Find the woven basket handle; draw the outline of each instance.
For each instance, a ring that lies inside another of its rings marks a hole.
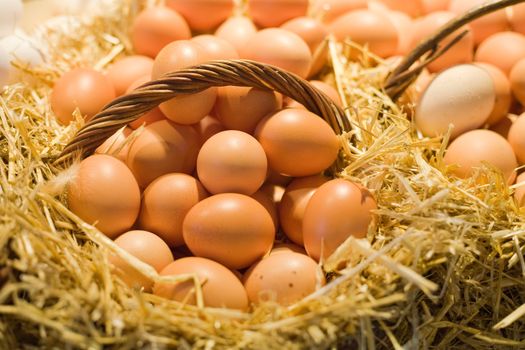
[[[199,92],[211,87],[228,86],[244,86],[276,91],[293,99],[304,105],[308,110],[324,118],[338,134],[351,129],[350,123],[344,116],[343,110],[332,102],[326,95],[296,75],[272,66],[248,60],[219,60],[170,73],[157,80],[146,83],[129,94],[116,99],[110,103],[80,130],[64,149],[54,164],[62,165],[77,155],[83,158],[89,155],[110,136],[122,127],[132,122],[161,103],[179,95],[192,94]]]

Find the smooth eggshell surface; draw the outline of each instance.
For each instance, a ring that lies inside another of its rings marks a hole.
[[[489,73],[483,68],[470,64],[465,64],[452,67],[440,73],[434,78],[420,98],[416,106],[415,117],[416,126],[422,133],[428,136],[444,135],[448,130],[450,124],[454,125],[451,136],[456,137],[465,132],[479,127],[483,125],[492,112],[495,104],[496,93],[493,81]]]
[[[232,193],[225,193],[209,197],[196,204],[188,213],[183,224],[183,237],[188,247],[195,255],[211,259],[233,269],[239,269],[247,267],[263,256],[271,249],[275,234],[274,226],[271,216],[263,206],[254,199],[244,195]]]
[[[276,27],[293,18],[305,16],[308,10],[309,0],[289,0],[285,1],[279,0],[248,0],[248,11],[250,16],[257,25],[264,28],[271,27]]]
[[[66,73],[57,80],[53,88],[51,95],[51,107],[60,122],[65,125],[69,124],[73,119],[72,113],[78,108],[81,114],[86,120],[90,120],[94,115],[101,111],[104,106],[110,102],[116,97],[113,85],[109,79],[103,74],[92,69],[82,68],[77,68]]]
[[[508,114],[512,100],[511,89],[509,80],[502,70],[495,66],[487,63],[475,63],[479,66],[486,70],[490,75],[494,84],[496,96],[495,103],[492,112],[485,122],[487,125],[493,125],[497,123]]]
[[[189,274],[195,274],[202,287],[202,293],[204,306],[219,308],[227,308],[245,310],[248,308],[248,299],[245,289],[240,281],[233,272],[220,264],[211,260],[198,257],[187,257],[176,260],[161,271],[161,276],[173,276]],[[175,283],[161,282],[156,283],[153,290],[156,295],[169,299],[192,304],[196,304],[195,289],[194,279],[182,282]]]
[[[95,154],[106,154],[111,155],[124,162],[126,161],[127,156],[129,149],[129,143],[125,144],[127,137],[134,131],[128,127],[123,127],[116,132],[111,136],[101,145],[96,149]]]
[[[488,130],[474,130],[461,135],[450,144],[444,158],[445,165],[458,165],[451,171],[457,176],[461,178],[466,178],[470,176],[474,173],[475,168],[481,167],[484,161],[501,170],[505,179],[507,179],[509,184],[513,183],[516,176],[515,170],[518,164],[512,147],[507,140],[495,132]]]
[[[135,19],[130,33],[132,43],[136,53],[154,58],[160,52],[163,47],[172,42],[178,40],[191,39],[191,33],[187,23],[181,15],[174,11],[166,7],[159,6],[149,8],[140,13]]]
[[[193,125],[200,137],[200,141],[201,145],[205,143],[208,139],[218,133],[226,130],[224,126],[214,117],[210,116],[206,116],[198,123]]]
[[[199,35],[192,38],[192,41],[200,45],[204,50],[207,54],[210,60],[233,59],[238,59],[239,56],[235,48],[231,43],[224,39],[217,36],[205,34],[203,35]]]
[[[525,206],[525,173],[521,173],[517,178],[516,181],[517,187],[514,194],[516,200],[518,204],[518,206],[523,207]]]
[[[131,145],[128,155],[127,164],[135,176],[141,188],[145,188],[150,183],[157,178],[168,173],[179,172],[191,174],[195,167],[198,152],[200,145],[200,140],[199,136],[194,128],[190,126],[181,125],[165,120],[152,123],[146,127]]]
[[[507,138],[512,147],[517,158],[520,164],[525,164],[525,113],[518,117],[512,125],[509,130],[508,136]]]
[[[500,69],[508,76],[516,63],[525,57],[525,35],[508,31],[504,32],[500,32],[490,36],[480,44],[475,54],[475,61],[488,63],[492,64]]]
[[[313,54],[319,45],[325,40],[329,33],[327,27],[321,22],[313,18],[307,17],[298,17],[290,20],[282,24],[281,28],[292,32],[296,34],[302,38],[309,47],[312,54]]]
[[[116,62],[108,68],[108,76],[114,85],[116,96],[120,96],[126,93],[126,92],[133,83],[144,76],[151,76],[152,69],[154,60],[149,57],[138,55],[134,55],[132,56],[124,57]]]
[[[521,104],[525,106],[525,57],[516,63],[511,70],[509,79],[511,85],[511,89],[514,96]]]
[[[167,0],[166,5],[178,12],[185,18],[192,29],[199,32],[209,31],[217,27],[231,15],[234,7],[234,0]]]
[[[92,155],[81,162],[75,178],[67,186],[67,199],[70,210],[89,224],[94,224],[98,229],[109,237],[113,238],[132,227],[138,215],[140,207],[140,192],[137,182],[130,171],[124,163],[113,157],[106,155]]]
[[[513,31],[520,33],[525,35],[525,4],[519,4],[506,9],[510,26]]]
[[[348,237],[362,238],[366,237],[368,229],[374,218],[373,210],[377,208],[376,202],[372,194],[365,188],[349,181],[341,179],[334,179],[320,186],[312,196],[305,210],[303,222],[303,230],[304,244],[309,256],[316,260],[327,259]]]
[[[197,172],[200,180],[208,191],[215,194],[228,192],[239,193],[250,195],[256,192],[265,181],[267,170],[267,159],[263,148],[254,137],[244,132],[233,130],[228,130],[219,133],[209,138],[202,146],[197,159]]]
[[[279,225],[279,218],[277,210],[277,204],[274,200],[272,192],[266,188],[262,188],[269,185],[264,185],[258,191],[251,195],[251,197],[261,204],[267,211],[270,215],[274,224],[275,231],[277,232]]]
[[[272,169],[280,173],[292,176],[307,176],[317,174],[328,168],[337,159],[340,143],[335,133],[325,121],[316,115],[306,110],[290,108],[282,110],[262,120],[255,133],[267,156],[269,165]]]
[[[253,23],[249,18],[241,16],[236,16],[228,19],[219,27],[215,33],[216,36],[225,40],[234,46],[240,58],[244,58],[244,52],[247,46],[251,44],[251,38],[257,31],[257,29]]]
[[[244,277],[244,284],[250,301],[256,304],[266,301],[274,301],[282,305],[289,305],[300,300],[314,292],[317,286],[322,286],[325,282],[324,278],[318,271],[317,263],[312,259],[306,255],[293,252],[283,252],[268,256],[257,263]]]
[[[368,4],[368,0],[318,0],[313,3],[314,8],[313,12],[320,15],[324,22],[329,23],[346,13],[359,9],[366,9]]]
[[[174,260],[173,256],[167,244],[160,238],[151,232],[139,230],[135,230],[126,232],[115,239],[115,244],[143,262],[149,265],[159,272]],[[145,292],[150,292],[154,282],[134,268],[123,259],[115,254],[111,254],[109,258],[110,262],[116,270],[117,274],[132,288],[143,288]]]
[[[196,204],[208,196],[207,192],[198,180],[189,175],[180,173],[172,173],[161,176],[151,183],[144,191],[142,201],[138,224],[141,228],[155,233],[160,237],[171,247],[179,246],[184,244],[182,232],[182,227],[183,221],[188,211]]]

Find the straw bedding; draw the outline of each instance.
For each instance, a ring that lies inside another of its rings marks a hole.
[[[74,66],[90,65],[103,69],[118,55],[128,53],[129,47],[125,32],[139,7],[136,1],[128,0],[106,7],[104,15],[46,29],[39,34],[48,42],[46,65],[33,70],[22,67],[23,82],[7,87],[0,96],[0,332],[0,348],[161,349],[300,349],[309,348],[418,349],[519,348],[525,345],[525,324],[520,318],[525,312],[525,263],[522,253],[525,241],[525,213],[517,207],[500,173],[487,166],[469,180],[459,180],[448,175],[441,161],[448,139],[429,139],[418,135],[406,114],[411,106],[397,106],[380,89],[391,67],[380,61],[376,64],[347,61],[346,51],[354,45],[329,43],[330,59],[322,75],[323,79],[336,85],[345,98],[347,116],[354,126],[354,131],[340,136],[343,147],[341,158],[347,166],[337,175],[363,184],[372,191],[378,202],[377,216],[366,240],[349,239],[322,265],[330,282],[313,295],[288,308],[269,302],[247,313],[190,306],[133,291],[111,274],[108,259],[109,252],[122,253],[105,236],[66,209],[63,191],[66,183],[75,173],[74,163],[66,170],[54,168],[51,162],[83,123],[79,120],[67,127],[58,125],[50,111],[48,100],[51,86],[60,73]],[[128,260],[152,278],[158,278],[154,272],[128,256]]]

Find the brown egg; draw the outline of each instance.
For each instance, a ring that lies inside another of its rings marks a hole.
[[[321,22],[313,18],[309,17],[298,17],[290,20],[282,24],[280,28],[287,30],[296,34],[301,37],[308,46],[310,48],[310,52],[313,54],[319,45],[325,40],[329,33],[327,27]]]
[[[520,4],[507,8],[508,20],[512,31],[525,35],[525,4]]]
[[[217,36],[211,35],[199,35],[192,38],[192,41],[200,45],[206,52],[210,60],[233,59],[238,59],[239,56],[235,48],[231,43],[224,39]]]
[[[182,16],[178,13],[166,7],[160,6],[156,7],[151,7],[141,12],[135,19],[131,31],[131,39],[134,49],[137,54],[145,55],[154,58],[160,52],[163,47],[172,42],[178,40],[191,39],[191,33],[187,23]]]
[[[444,135],[448,130],[450,125],[454,126],[451,133],[453,138],[465,132],[482,126],[491,114],[494,108],[496,93],[493,81],[489,73],[484,69],[472,64],[465,64],[451,67],[437,75],[428,86],[418,102],[415,111],[415,123],[417,127],[424,135],[431,136]]]
[[[228,19],[219,27],[215,33],[215,35],[227,41],[234,46],[240,58],[245,58],[244,51],[246,50],[247,46],[251,44],[251,38],[257,31],[257,29],[253,23],[249,18],[241,16],[236,16]]]
[[[200,145],[204,144],[209,138],[220,132],[225,131],[224,126],[215,118],[211,116],[207,116],[198,123],[194,125],[194,129],[195,128],[200,137]]]
[[[177,11],[185,18],[192,29],[199,32],[209,31],[217,27],[231,15],[234,7],[234,0],[229,0],[167,0],[166,3],[169,7]]]
[[[525,35],[508,31],[506,32],[500,32],[493,35],[484,40],[479,46],[475,54],[475,61],[480,62],[490,63],[499,68],[509,77],[511,70],[516,63],[525,57]]]
[[[150,111],[143,115],[139,118],[133,122],[129,123],[128,126],[133,129],[136,129],[143,125],[148,125],[154,122],[167,119],[157,106]],[[150,74],[146,75],[148,76],[143,76],[139,78],[131,84],[126,92],[126,95],[130,93],[134,90],[147,82],[151,81]]]
[[[518,116],[514,114],[510,113],[509,113],[497,123],[491,126],[490,129],[491,130],[499,134],[505,138],[507,138],[510,128],[515,120],[516,120]]]
[[[273,203],[275,204],[276,208],[280,205],[280,202],[283,196],[285,189],[284,187],[279,185],[273,184],[269,182],[266,182],[260,189],[260,191],[262,191],[266,193],[269,197],[273,199]]]
[[[324,22],[329,23],[346,13],[359,9],[366,9],[368,4],[368,0],[318,0],[313,3],[314,9],[312,12],[320,15]]]
[[[295,243],[302,246],[304,244],[302,224],[306,207],[314,192],[323,184],[330,180],[322,175],[314,175],[312,176],[295,178],[286,188],[279,206],[279,215],[282,229],[286,236]]]
[[[244,195],[233,193],[226,193],[212,196],[203,200],[190,209],[183,223],[183,236],[187,246],[194,255],[212,259],[232,269],[241,269],[249,266],[266,254],[272,247],[275,234],[272,218],[265,208],[253,198]]]
[[[422,0],[423,10],[424,14],[428,14],[434,12],[447,10],[449,6],[450,0]]]
[[[250,44],[245,50],[243,59],[244,58],[272,65],[296,74],[303,78],[307,76],[309,72],[312,58],[308,45],[296,34],[286,30],[277,28],[270,28],[259,31],[251,37]]]
[[[316,88],[327,95],[330,99],[333,102],[339,107],[343,108],[343,104],[338,92],[335,88],[328,84],[324,82],[317,80],[312,80],[308,82]],[[285,104],[287,108],[301,108],[306,109],[303,105],[294,100],[291,100]]]
[[[169,247],[163,240],[151,232],[138,230],[126,232],[115,239],[115,244],[143,262],[149,265],[159,272],[172,262],[174,259]],[[150,292],[154,282],[134,268],[122,258],[113,254],[109,258],[110,262],[116,270],[117,275],[128,284],[132,288],[142,289],[146,292]]]
[[[163,269],[161,275],[166,276],[191,274],[195,274],[201,286],[204,306],[209,307],[245,310],[248,308],[248,299],[245,289],[240,281],[233,272],[220,264],[208,259],[197,257],[186,257],[175,261]],[[156,283],[153,289],[155,295],[185,303],[196,304],[195,289],[195,284],[193,280],[175,283],[162,282]]]
[[[299,301],[305,297],[313,293],[318,285],[321,286],[325,284],[324,276],[318,272],[318,267],[316,262],[306,255],[292,252],[283,252],[268,256],[257,263],[244,277],[244,284],[250,301],[256,304],[267,301],[274,301],[282,305],[289,305]]]
[[[389,11],[387,14],[397,30],[398,36],[398,44],[396,54],[401,55],[409,54],[413,33],[412,31],[413,21],[408,15],[402,12],[396,11]]]
[[[226,86],[217,88],[217,98],[214,110],[216,117],[225,128],[230,129],[243,131],[247,133],[253,133],[258,123],[266,116],[282,107],[282,100],[281,95],[269,90],[247,87]]]
[[[161,77],[165,74],[202,63],[210,59],[206,51],[202,46],[195,42],[187,40],[180,40],[171,43],[164,47],[159,53],[155,59],[152,74],[152,79],[157,79]],[[171,99],[159,105],[161,110],[167,118],[180,124],[194,124],[198,122],[211,112],[216,98],[216,88],[210,88],[201,92],[188,95],[181,95]]]
[[[90,120],[94,115],[101,111],[103,107],[115,98],[115,91],[111,82],[106,76],[101,73],[89,68],[78,68],[70,71],[61,76],[55,83],[51,95],[50,101],[52,109],[61,124],[68,125],[73,119],[72,113],[78,108],[81,114],[86,121]]]
[[[293,179],[293,177],[281,174],[270,168],[268,168],[268,170],[266,180],[268,183],[281,186],[287,186]]]
[[[503,9],[483,16],[469,23],[473,33],[475,46],[477,45],[490,36],[496,33],[508,30],[509,26],[505,10]],[[488,1],[486,0],[451,0],[449,6],[449,10],[459,16],[473,8],[477,7]]]
[[[466,178],[470,176],[474,173],[474,168],[481,167],[482,163],[486,162],[502,171],[504,178],[508,179],[509,184],[513,183],[516,176],[515,170],[518,164],[512,147],[507,140],[500,135],[490,130],[474,130],[461,135],[450,144],[444,158],[445,165],[458,165],[451,172],[461,178]]]
[[[248,11],[252,19],[257,25],[264,28],[271,27],[277,27],[289,20],[296,17],[305,16],[308,10],[309,0],[289,0],[285,1],[279,0],[248,0]]]
[[[371,211],[377,208],[373,195],[364,187],[343,179],[336,179],[327,182],[319,187],[312,196],[305,209],[303,223],[303,231],[304,245],[309,256],[316,260],[320,260],[321,256],[326,260],[348,237],[362,238],[366,237],[369,225],[372,223],[374,215]]]
[[[140,207],[140,190],[134,177],[124,163],[113,157],[106,155],[93,155],[81,161],[76,177],[67,185],[67,198],[69,209],[83,220],[89,224],[93,224],[108,237],[113,238],[131,228],[137,218]]]
[[[514,194],[516,201],[519,207],[524,207],[525,205],[525,173],[521,173],[517,178],[516,181],[517,187]]]
[[[267,170],[267,161],[265,153],[262,147],[255,138],[248,134],[240,131],[232,130],[228,130],[219,133],[213,136],[204,143],[198,155],[197,162],[197,172],[200,180],[208,191],[215,194],[229,192],[239,193],[250,195],[256,192],[264,182]]]
[[[336,160],[340,145],[339,141],[335,133],[325,121],[316,115],[308,111],[300,109],[285,109],[263,119],[257,128],[255,134],[267,155],[269,167],[280,173],[292,176],[308,176],[322,172]]]
[[[166,120],[155,122],[145,127],[141,133],[131,145],[128,155],[127,164],[135,176],[141,188],[145,188],[154,180],[163,175],[174,172],[179,172],[191,174],[195,167],[198,152],[200,144],[199,136],[194,128],[190,126],[180,125]]]
[[[270,256],[276,254],[282,253],[285,252],[290,253],[290,252],[302,254],[306,255],[306,250],[301,246],[291,243],[279,243],[274,245],[272,249],[268,255]]]
[[[492,79],[494,84],[496,97],[495,98],[495,103],[492,112],[488,118],[485,123],[489,125],[494,125],[507,115],[509,111],[512,100],[510,84],[509,80],[505,74],[500,69],[493,65],[486,63],[476,63],[477,66],[481,67],[487,71],[490,75]]]
[[[338,41],[350,40],[361,45],[366,46],[373,53],[381,57],[387,57],[395,54],[398,46],[398,33],[396,27],[388,17],[381,12],[364,9],[349,12],[333,21],[330,26],[330,31]]]
[[[105,142],[96,149],[95,154],[107,154],[113,156],[125,163],[129,149],[129,143],[125,144],[127,137],[134,131],[128,127],[123,127],[114,134],[108,138]]]
[[[396,11],[404,13],[412,17],[417,17],[422,15],[424,11],[424,6],[422,0],[412,0],[408,1],[390,0],[377,0],[381,3],[385,5],[390,9]]]
[[[518,60],[513,67],[510,73],[510,77],[509,78],[512,92],[514,96],[521,104],[525,106],[525,58]]]
[[[517,118],[512,125],[509,130],[508,136],[507,138],[509,142],[513,149],[517,159],[520,164],[525,164],[525,113]]]
[[[430,72],[438,72],[458,64],[471,62],[473,60],[474,42],[473,36],[469,26],[464,26],[444,39],[438,47],[441,48],[451,42],[454,38],[465,30],[469,30],[469,33],[467,34],[452,47],[437,59],[428,65],[427,67]],[[412,29],[413,32],[411,44],[409,48],[410,50],[416,47],[419,43],[437,30],[451,20],[457,16],[454,13],[445,11],[438,11],[415,20]]]
[[[273,198],[273,194],[267,189],[263,189],[262,187],[258,191],[251,195],[251,197],[261,204],[267,211],[270,215],[272,219],[274,226],[275,231],[277,232],[279,225],[279,219],[277,209],[277,205]],[[267,186],[266,184],[262,186]]]
[[[172,173],[161,176],[151,183],[146,189],[143,194],[141,209],[138,223],[140,228],[156,233],[160,237],[171,247],[179,246],[184,244],[182,233],[182,227],[183,221],[188,211],[196,204],[208,196],[208,194],[200,182],[196,179],[189,175],[180,173]]]
[[[147,76],[151,76],[152,69],[154,60],[149,57],[138,55],[132,55],[119,60],[117,62],[110,66],[107,73],[114,86],[117,97],[125,94],[129,87],[139,79]]]

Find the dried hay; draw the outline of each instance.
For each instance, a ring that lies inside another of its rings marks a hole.
[[[110,251],[122,254],[110,240],[67,210],[61,194],[65,184],[74,174],[75,166],[64,172],[58,172],[49,164],[82,123],[81,119],[67,127],[58,126],[49,108],[50,86],[60,73],[73,66],[89,65],[104,68],[116,55],[127,51],[126,28],[138,7],[136,1],[129,0],[106,10],[106,15],[76,25],[74,32],[48,29],[40,35],[50,42],[47,64],[34,70],[23,68],[27,82],[9,86],[0,97],[0,248],[0,348],[160,349],[165,348],[226,349],[381,348],[517,348],[525,346],[525,326],[519,318],[525,313],[524,213],[517,207],[501,174],[486,165],[472,179],[460,180],[447,175],[442,159],[447,140],[424,138],[417,134],[402,108],[391,101],[379,88],[390,68],[385,63],[369,67],[366,62],[348,62],[345,53],[353,44],[348,43],[344,48],[329,42],[332,64],[325,69],[325,80],[333,82],[344,95],[348,116],[356,128],[351,134],[341,135],[343,146],[342,156],[347,166],[339,176],[364,184],[373,192],[378,202],[377,219],[366,240],[349,239],[323,265],[331,283],[289,308],[267,303],[248,313],[184,305],[131,290],[111,275],[108,260]],[[156,273],[128,256],[128,260],[154,279]],[[480,177],[488,179],[483,186],[477,183]]]

